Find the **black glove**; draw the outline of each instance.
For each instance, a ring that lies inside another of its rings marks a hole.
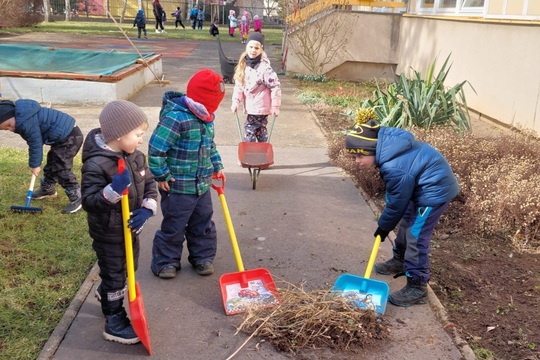
[[[389,235],[389,231],[386,231],[379,227],[378,227],[375,233],[374,232],[374,237],[377,237],[379,235],[381,238],[381,242],[384,242],[386,237]]]
[[[145,208],[139,208],[130,213],[130,218],[128,221],[128,227],[131,228],[134,233],[138,235],[141,232],[149,217],[153,216],[153,212],[149,209]]]
[[[114,191],[118,194],[123,194],[123,191],[128,188],[131,183],[131,179],[129,171],[125,170],[124,170],[122,174],[117,174],[113,177],[111,186]]]

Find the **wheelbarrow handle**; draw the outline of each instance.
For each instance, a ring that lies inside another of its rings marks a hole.
[[[222,182],[221,186],[219,186],[214,183],[212,183],[212,188],[216,190],[219,196],[220,195],[224,194],[224,189],[226,181],[226,178],[224,174],[223,174],[219,176],[212,175],[212,179],[215,180],[220,181]]]

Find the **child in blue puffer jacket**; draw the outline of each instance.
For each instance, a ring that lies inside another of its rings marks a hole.
[[[138,30],[138,39],[142,38],[141,37],[141,33],[145,34],[144,35],[144,38],[147,39],[146,20],[144,13],[144,10],[140,9],[137,14],[134,20],[133,27],[137,26]]]
[[[81,209],[81,192],[79,183],[75,175],[72,171],[73,161],[83,143],[83,135],[79,127],[75,125],[75,119],[66,113],[54,109],[42,107],[38,102],[28,99],[20,99],[15,102],[4,100],[0,101],[0,130],[7,130],[19,134],[27,143],[29,147],[29,163],[30,171],[37,177],[41,172],[41,167],[43,160],[43,145],[50,145],[50,149],[47,154],[46,163],[43,169],[43,175],[40,188],[33,192],[32,199],[42,199],[48,197],[53,197],[57,196],[56,183],[60,184],[65,190],[70,202],[63,208],[62,213],[67,214],[74,213]]]
[[[360,167],[368,168],[374,165],[379,168],[381,176],[386,185],[386,205],[378,221],[378,227],[374,236],[380,235],[382,242],[399,223],[399,228],[393,251],[393,258],[385,262],[375,263],[375,270],[381,274],[406,274],[408,284],[400,290],[390,294],[388,300],[393,304],[399,306],[408,306],[427,303],[427,284],[430,278],[429,254],[431,237],[435,226],[452,199],[459,194],[458,182],[449,164],[442,154],[428,144],[417,140],[412,133],[402,129],[379,126],[373,116],[365,123],[356,125],[346,136],[346,151],[355,156],[355,161]]]

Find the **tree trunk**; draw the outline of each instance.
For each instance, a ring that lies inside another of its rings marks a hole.
[[[50,0],[43,0],[44,12],[44,22],[49,22],[50,20],[50,15],[51,11]]]
[[[71,13],[70,0],[65,0],[65,21],[70,21],[71,17]]]
[[[124,18],[127,6],[127,1],[129,0],[125,0],[123,1],[123,5],[122,12],[120,18],[120,23],[123,23]]]

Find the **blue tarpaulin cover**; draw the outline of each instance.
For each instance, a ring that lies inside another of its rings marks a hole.
[[[38,45],[4,44],[0,44],[0,70],[9,71],[21,71],[54,72],[97,75],[108,76],[121,69],[133,64],[141,57],[136,53],[119,52],[114,50],[108,51],[99,51],[72,49]],[[155,53],[144,53],[141,55],[145,58],[152,56]]]

